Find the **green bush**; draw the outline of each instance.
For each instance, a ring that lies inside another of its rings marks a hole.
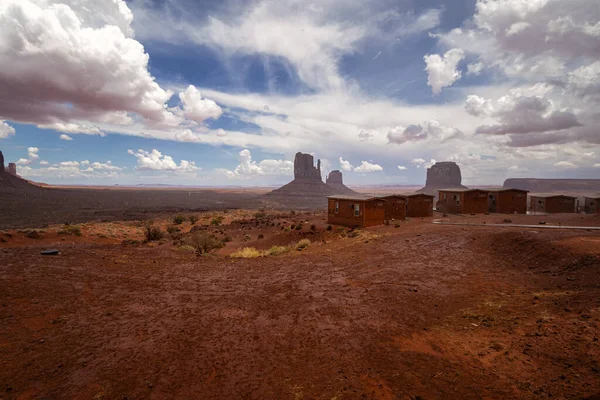
[[[249,234],[245,234],[242,239],[242,241],[247,242],[245,241],[250,241],[252,239],[250,235]]]
[[[188,218],[191,224],[194,225],[198,222],[199,218],[197,216],[193,215],[191,216],[188,217]]]
[[[178,225],[182,224],[185,220],[186,218],[182,215],[177,215],[177,216],[173,218],[173,223],[177,224]]]
[[[311,226],[310,224],[310,230],[312,231],[316,231],[316,225],[312,224]]]
[[[327,231],[331,231],[333,229],[332,225],[328,225],[327,227]]]
[[[212,219],[214,220],[211,221],[211,225],[219,225],[223,222],[224,218],[223,216],[219,216]]]
[[[296,225],[294,229],[297,230],[302,230],[302,226],[303,225],[299,224],[297,225]]]
[[[263,234],[259,234],[257,238],[260,240],[260,239],[264,239],[264,235]]]
[[[275,256],[289,252],[289,248],[285,246],[273,246],[268,250],[268,254],[271,256]]]
[[[81,236],[82,234],[80,229],[78,226],[70,225],[65,224],[65,225],[62,229],[57,232],[60,235],[70,235]]]

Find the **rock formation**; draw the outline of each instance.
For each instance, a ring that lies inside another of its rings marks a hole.
[[[18,176],[17,172],[17,168],[15,163],[9,163],[8,165],[7,172],[13,175]]]
[[[294,164],[294,180],[317,180],[322,181],[321,171],[320,166],[320,160],[317,161],[317,167],[314,166],[314,159],[312,155],[299,152],[295,155]]]
[[[343,177],[342,172],[338,170],[335,170],[330,172],[326,180],[326,184],[334,189],[338,192],[335,194],[355,194],[355,192],[343,184]]]
[[[35,185],[28,181],[16,175],[16,165],[15,168],[15,173],[10,172],[10,166],[15,165],[14,163],[9,164],[9,170],[6,169],[4,163],[4,156],[0,150],[0,192],[15,192],[13,191],[24,192],[37,191],[42,190],[39,186]]]
[[[339,171],[331,177],[335,183],[331,185],[323,182],[321,175],[320,160],[317,160],[317,165],[314,164],[314,159],[312,155],[298,152],[295,156],[294,163],[294,179],[289,183],[265,195],[265,200],[272,201],[288,207],[310,209],[324,207],[327,203],[327,196],[339,194],[354,194],[355,192],[343,185],[341,174]]]
[[[417,192],[438,196],[438,189],[451,188],[465,188],[467,187],[462,185],[462,177],[460,167],[454,162],[439,162],[427,169],[427,178],[425,187],[424,187]]]
[[[0,172],[4,172],[5,171],[4,158],[3,154],[0,150]]]

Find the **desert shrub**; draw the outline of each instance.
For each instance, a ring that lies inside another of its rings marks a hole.
[[[296,228],[296,225],[292,224],[291,226],[290,224],[290,229],[293,230]]]
[[[178,225],[182,224],[185,220],[185,217],[182,215],[177,215],[177,216],[173,218],[173,223],[177,224]]]
[[[235,252],[230,255],[231,258],[255,258],[263,256],[263,253],[256,249],[251,247],[247,247],[242,249]]]
[[[297,251],[301,251],[305,249],[310,246],[311,243],[309,239],[302,239],[297,243],[295,247]]]
[[[232,240],[231,236],[227,235],[221,240],[225,243],[228,243],[232,241]]]
[[[250,235],[246,234],[245,234],[242,239],[242,241],[250,241],[252,239]]]
[[[178,227],[174,226],[171,226],[167,228],[167,232],[170,234],[176,233],[181,231],[182,230]]]
[[[257,219],[262,219],[266,217],[266,213],[263,211],[259,211],[254,214],[254,217]]]
[[[287,227],[285,229],[284,227],[284,232],[289,232],[291,229]]]
[[[333,228],[332,225],[328,225],[327,227],[327,231],[332,231]]]
[[[263,234],[259,234],[257,238],[260,239],[264,239],[264,235]]]
[[[65,225],[62,229],[57,232],[60,235],[69,235],[82,236],[81,231],[79,227],[78,226],[70,225],[65,224]]]
[[[312,231],[316,231],[316,225],[312,224],[311,226],[310,224],[310,230]]]
[[[197,216],[193,215],[192,215],[188,217],[189,220],[192,225],[194,225],[198,222],[199,218]]]
[[[201,255],[209,253],[214,250],[222,248],[225,244],[213,235],[209,235],[206,233],[200,232],[196,232],[189,237],[189,243],[195,250],[196,254]]]
[[[354,238],[358,237],[360,232],[357,230],[352,230],[348,232],[347,236],[350,238]]]
[[[275,256],[289,252],[289,248],[285,246],[273,246],[268,250],[268,254],[271,256]]]
[[[219,216],[212,219],[214,220],[211,221],[211,225],[219,225],[223,222],[224,218],[223,216]]]
[[[399,224],[394,224],[396,225],[393,227],[398,228],[401,226]]]
[[[144,232],[146,241],[152,241],[159,240],[163,238],[164,234],[161,230],[160,227],[153,225],[152,221],[145,224]]]
[[[32,239],[42,239],[43,237],[40,233],[40,232],[34,230],[30,230],[25,232],[25,237]]]
[[[302,229],[302,225],[301,224],[297,224],[294,229],[296,230],[300,230]]]

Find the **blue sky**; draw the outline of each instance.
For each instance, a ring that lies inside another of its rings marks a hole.
[[[28,178],[49,183],[78,184],[117,184],[162,183],[197,185],[260,185],[284,183],[291,179],[293,155],[298,151],[311,153],[324,160],[325,170],[342,169],[347,184],[423,184],[427,167],[436,161],[457,161],[467,184],[498,184],[509,177],[598,177],[600,170],[600,134],[594,128],[600,120],[600,58],[596,47],[600,36],[600,11],[593,0],[458,0],[453,2],[404,0],[324,1],[272,0],[238,1],[147,0],[95,2],[91,0],[6,0],[0,6],[0,148],[9,162],[18,162],[19,173]]]

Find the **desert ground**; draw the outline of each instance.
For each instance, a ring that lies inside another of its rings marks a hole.
[[[594,399],[600,398],[600,231],[509,228],[433,225],[434,218],[420,218],[359,230],[327,225],[325,213],[263,210],[222,210],[160,213],[157,208],[152,220],[114,217],[77,224],[51,224],[42,229],[5,229],[0,232],[0,399],[158,399],[171,398],[234,399]],[[600,215],[509,216],[513,223],[600,226]],[[211,237],[225,246],[202,256],[195,254],[193,237]],[[503,223],[506,215],[448,216],[447,221]],[[166,234],[162,239],[146,241],[146,227],[156,227]],[[60,249],[60,255],[41,256],[46,249]]]

